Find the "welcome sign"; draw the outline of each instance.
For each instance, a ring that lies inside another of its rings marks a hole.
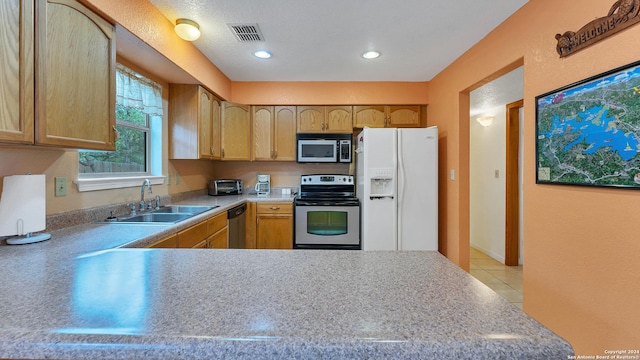
[[[556,49],[561,58],[565,57],[608,37],[636,23],[640,22],[640,0],[618,0],[613,5],[605,17],[598,18],[590,22],[577,31],[567,31],[563,34],[556,34],[555,37],[557,44]]]

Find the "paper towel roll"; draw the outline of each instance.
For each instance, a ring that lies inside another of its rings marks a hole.
[[[0,236],[23,235],[32,232],[44,230],[46,226],[46,199],[45,174],[39,175],[22,175],[4,176],[2,194],[0,198]]]

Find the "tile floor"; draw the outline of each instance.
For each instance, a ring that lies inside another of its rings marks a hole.
[[[472,247],[470,251],[470,274],[485,284],[508,301],[522,309],[522,273],[523,269],[522,265],[518,266],[507,266],[495,260],[489,256]]]

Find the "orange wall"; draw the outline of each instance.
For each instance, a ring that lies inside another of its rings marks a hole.
[[[570,342],[579,355],[604,355],[605,350],[638,348],[638,336],[640,285],[640,261],[636,258],[640,252],[640,222],[636,219],[640,210],[640,192],[626,190],[543,185],[535,185],[535,96],[637,60],[640,47],[640,25],[636,25],[566,58],[560,59],[556,52],[555,34],[578,29],[595,18],[605,16],[614,0],[532,0],[518,12],[433,79],[429,84],[429,123],[440,126],[441,172],[441,241],[447,257],[464,267],[468,267],[469,228],[468,203],[469,121],[467,92],[515,65],[524,64],[524,139],[524,245],[526,249],[524,261],[524,310]],[[455,181],[449,180],[449,169],[454,169],[458,175]]]
[[[334,104],[333,105],[345,104],[349,105],[356,104],[428,104],[428,82],[423,82],[232,82],[232,97],[235,102],[251,104],[296,105]]]
[[[205,86],[223,98],[227,99],[231,98],[231,81],[213,64],[191,43],[183,40],[176,35],[173,24],[156,8],[148,0],[134,1],[90,0],[79,0],[104,16],[124,27],[169,60],[177,65]],[[136,54],[123,54],[127,57],[131,56],[135,57]]]

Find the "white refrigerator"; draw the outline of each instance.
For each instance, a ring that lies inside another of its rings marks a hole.
[[[366,128],[357,136],[356,163],[357,195],[361,203],[361,241],[363,250],[421,250],[438,251],[438,127],[424,128],[399,129],[391,128]]]

